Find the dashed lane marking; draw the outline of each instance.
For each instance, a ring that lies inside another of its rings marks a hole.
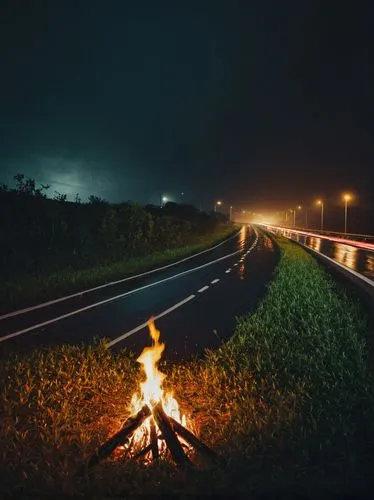
[[[105,345],[109,348],[121,341],[127,338],[137,332],[141,330],[147,326],[148,322],[146,322],[123,334],[109,342]],[[155,316],[154,315],[154,319],[156,320],[170,313],[195,298],[194,293],[185,299],[179,302],[162,312]]]
[[[0,320],[20,315],[39,309],[56,304],[60,302],[64,301],[108,287],[115,285],[141,277],[160,271],[187,261],[205,253],[209,252],[223,245],[240,234],[240,231],[229,238],[212,247],[209,248],[190,256],[184,258],[175,262],[135,275],[124,278],[91,288],[48,301],[26,308],[1,315]]]
[[[7,340],[29,332],[49,325],[75,315],[114,301],[138,292],[172,280],[206,267],[231,257],[238,254],[240,252],[238,251],[232,253],[196,267],[176,274],[163,279],[123,293],[86,306],[56,317],[52,318],[41,323],[35,324],[31,326],[4,336],[0,337],[0,343]]]

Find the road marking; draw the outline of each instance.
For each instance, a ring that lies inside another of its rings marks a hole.
[[[340,238],[333,236],[328,236],[317,233],[312,233],[308,231],[304,231],[286,228],[278,226],[271,226],[264,224],[260,224],[265,227],[275,229],[302,235],[307,236],[319,238],[340,243],[347,245],[353,246],[364,249],[370,251],[374,251],[374,243],[368,243],[355,240],[352,240],[344,238]]]
[[[0,342],[13,338],[31,331],[51,324],[88,310],[92,309],[99,306],[119,299],[154,286],[180,277],[211,265],[231,257],[239,253],[240,250],[232,253],[196,267],[168,277],[163,279],[123,293],[89,305],[43,322],[13,333],[0,337]]]
[[[84,290],[62,297],[48,301],[29,307],[1,315],[0,320],[20,315],[52,305],[95,291],[131,280],[157,272],[179,264],[186,261],[210,251],[211,251],[226,243],[240,234],[240,231],[227,239],[212,247],[177,261],[170,264],[138,274],[107,283],[88,289]]]
[[[205,286],[198,290],[199,293],[201,293],[207,290],[208,288],[209,290],[209,286]]]
[[[364,281],[371,286],[374,287],[374,281],[369,278],[346,266],[335,260],[316,250],[303,244],[304,243],[297,242],[291,238],[287,238],[291,241],[299,244],[305,248],[314,252],[331,262],[354,275],[360,279]]]
[[[148,325],[148,321],[123,334],[109,342],[105,346],[109,348],[121,341],[146,327]],[[178,308],[182,306],[186,303],[192,300],[196,296],[193,294],[157,315],[153,317],[154,321],[168,314]]]
[[[211,281],[211,284],[215,284],[219,282],[221,280],[217,278],[218,279],[213,279],[215,280]]]
[[[226,273],[227,273],[227,274],[231,272],[231,269],[232,268],[228,269],[224,272]]]
[[[235,263],[234,266],[238,266],[238,263]]]

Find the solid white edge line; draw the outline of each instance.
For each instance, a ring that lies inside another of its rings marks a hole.
[[[200,293],[201,293],[207,290],[208,288],[209,290],[209,286],[205,286],[201,288],[197,291]]]
[[[294,242],[296,241],[291,238],[287,238],[292,242],[297,243],[307,249],[321,256],[327,260],[347,271],[364,281],[371,286],[374,287],[374,281],[361,274],[354,270],[346,266],[318,251],[311,248],[304,244],[299,242]]]
[[[121,341],[127,338],[137,332],[141,330],[147,326],[148,322],[142,324],[114,339],[106,344],[106,347],[109,348]],[[168,314],[174,310],[180,307],[194,298],[196,297],[193,293],[192,295],[181,301],[164,311],[157,315],[152,318],[156,320]]]
[[[215,284],[219,282],[221,280],[217,278],[217,279],[212,280],[211,283],[211,284]]]
[[[231,257],[239,253],[241,250],[237,251],[204,264],[160,280],[129,291],[89,305],[43,322],[13,333],[0,337],[0,342],[10,339],[31,331],[51,324],[88,310],[124,297],[140,291],[157,285],[196,271]]]
[[[289,228],[285,228],[278,226],[274,226],[268,225],[261,223],[260,225],[264,226],[264,227],[278,230],[291,232],[297,234],[304,236],[310,237],[314,237],[334,242],[356,247],[363,250],[368,251],[374,252],[374,244],[367,243],[356,240],[348,240],[344,238],[340,238],[332,236],[323,235],[316,233],[312,233],[308,231],[303,231]]]
[[[111,286],[131,280],[157,272],[179,264],[186,261],[213,250],[226,243],[240,234],[240,231],[214,246],[192,255],[170,264],[135,275],[107,283],[88,289],[84,290],[62,297],[48,301],[26,308],[4,314],[0,316],[0,320],[20,315],[52,305],[76,297]]]

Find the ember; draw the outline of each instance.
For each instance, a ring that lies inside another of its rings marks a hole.
[[[160,333],[156,328],[152,318],[148,324],[153,346],[145,347],[137,360],[143,367],[145,375],[145,381],[140,385],[141,391],[140,395],[135,393],[131,402],[133,415],[126,420],[120,430],[101,446],[91,458],[88,464],[89,468],[97,464],[111,454],[117,447],[121,447],[122,451],[127,452],[132,459],[150,461],[169,455],[179,467],[191,463],[189,456],[194,449],[202,454],[211,461],[215,462],[219,461],[219,456],[201,441],[189,430],[186,417],[180,415],[179,406],[172,394],[164,392],[162,385],[166,375],[159,371],[158,366],[159,361],[165,348],[165,344],[159,342]]]

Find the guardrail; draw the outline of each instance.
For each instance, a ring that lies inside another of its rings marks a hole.
[[[340,238],[347,239],[352,239],[360,241],[374,242],[374,235],[370,235],[355,233],[346,233],[314,229],[308,228],[279,225],[277,226],[287,230],[296,230],[300,231],[311,232],[327,236],[336,236]]]
[[[345,234],[346,238],[341,238],[340,233],[330,234],[322,234],[322,231],[318,232],[313,230],[309,230],[293,228],[288,227],[284,226],[265,224],[260,224],[268,229],[288,233],[293,233],[299,235],[299,236],[314,237],[332,241],[338,243],[342,243],[350,245],[367,250],[374,251],[374,239],[371,235],[372,240],[362,240],[354,239],[349,237],[348,233]]]

